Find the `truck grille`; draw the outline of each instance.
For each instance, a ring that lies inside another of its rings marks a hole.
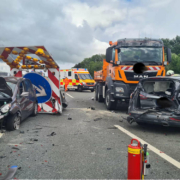
[[[94,83],[85,83],[88,85],[94,85]]]
[[[155,76],[157,75],[157,72],[145,72],[142,74],[136,74],[133,72],[125,72],[125,73],[127,80],[132,81],[140,81],[138,80],[142,79]]]

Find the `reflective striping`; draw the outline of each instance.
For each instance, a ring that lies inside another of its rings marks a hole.
[[[140,154],[141,150],[142,149],[133,149],[128,147],[128,153],[135,154]]]
[[[133,66],[121,66],[121,70],[130,71],[134,70],[133,69]],[[155,71],[160,70],[161,70],[161,67],[155,66],[156,67],[152,66],[154,67],[151,66],[147,68],[149,69],[148,70],[153,71],[157,70]]]

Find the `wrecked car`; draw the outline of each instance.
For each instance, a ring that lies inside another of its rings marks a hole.
[[[0,117],[1,127],[5,126],[7,130],[12,130],[19,129],[19,128],[21,121],[31,115],[36,116],[37,114],[37,110],[38,104],[36,96],[36,93],[30,80],[29,79],[13,77],[0,77]]]
[[[154,124],[159,124],[165,126],[179,126],[180,128],[180,77],[175,76],[167,77],[168,76],[163,77],[159,76],[160,77],[154,77],[143,79],[139,82],[133,93],[131,94],[130,99],[128,110],[129,117],[128,115],[127,120],[131,125],[132,122],[136,122],[137,124],[141,125],[149,123]]]

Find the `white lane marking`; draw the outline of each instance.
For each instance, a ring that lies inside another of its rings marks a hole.
[[[70,95],[67,93],[66,93],[69,97],[74,98],[74,97]]]
[[[180,162],[179,162],[167,155],[163,152],[151,145],[137,136],[133,134],[125,129],[118,125],[113,125],[123,132],[132,138],[138,139],[142,144],[148,144],[148,148],[155,153],[167,161],[175,166],[180,169]]]
[[[0,139],[3,135],[3,133],[0,133]]]

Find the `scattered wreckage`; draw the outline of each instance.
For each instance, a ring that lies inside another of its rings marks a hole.
[[[129,106],[128,111],[129,117],[128,115],[127,120],[130,124],[133,122],[135,122],[140,125],[147,124],[147,123],[154,124],[159,124],[165,126],[179,126],[180,128],[180,76],[173,76],[169,77],[165,76],[166,77],[154,77],[143,79],[139,82],[136,88],[132,94],[131,94]]]

